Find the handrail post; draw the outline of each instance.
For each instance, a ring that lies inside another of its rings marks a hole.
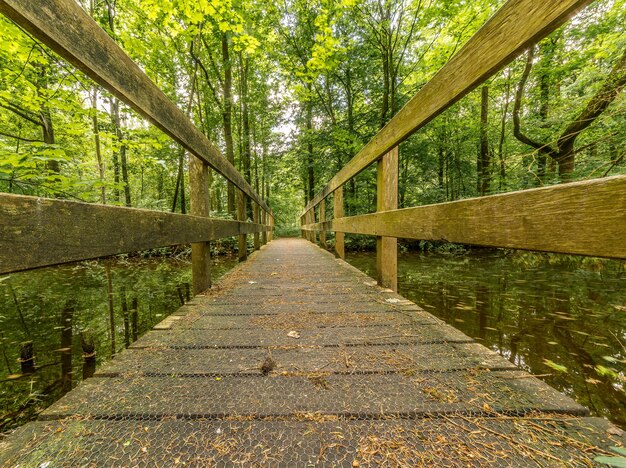
[[[242,191],[237,189],[237,219],[242,222],[246,222],[246,195]],[[238,261],[241,262],[247,260],[247,238],[246,234],[240,234],[238,237]]]
[[[334,191],[333,198],[333,219],[343,218],[344,214],[344,190],[343,185]],[[345,260],[345,249],[344,245],[345,239],[345,234],[342,232],[335,232],[335,252],[338,257]]]
[[[319,222],[321,223],[325,222],[326,218],[326,206],[325,199],[324,199],[320,202],[319,207]],[[324,249],[328,248],[327,247],[326,240],[326,232],[323,227],[320,230],[320,246]]]
[[[398,147],[396,146],[382,157],[377,164],[377,212],[397,209],[398,187]],[[382,237],[378,236],[376,244],[377,258],[377,275],[378,283],[382,286],[397,291],[397,238],[389,237]]]
[[[209,168],[208,164],[195,156],[190,155],[189,162],[190,209],[190,214],[196,216],[209,217],[209,176],[208,172]],[[191,243],[192,253],[192,275],[193,291],[194,295],[201,293],[211,287],[211,267],[210,246],[209,242]]]
[[[269,224],[271,228],[268,234],[268,238],[269,242],[272,242],[273,240],[273,235],[274,221],[274,217],[271,213],[269,216]]]
[[[264,226],[268,224],[268,215],[266,211],[262,209],[261,214],[261,222]],[[267,230],[263,230],[261,234],[261,244],[266,246],[267,242]]]
[[[258,204],[252,201],[251,202],[253,205],[253,221],[255,224],[259,224],[259,212],[260,208]],[[260,233],[255,231],[254,236],[254,250],[259,250],[260,248]]]
[[[315,244],[317,244],[317,232],[314,227],[313,229],[308,232],[312,236],[309,240]],[[312,207],[309,216],[309,224],[315,224],[315,207]]]
[[[314,219],[314,206],[312,209],[308,211],[305,217],[306,224],[309,225],[313,223],[312,216]],[[315,232],[311,230],[307,230],[307,240],[310,242],[314,242],[313,237]]]

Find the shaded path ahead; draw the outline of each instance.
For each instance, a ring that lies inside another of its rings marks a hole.
[[[492,463],[515,464],[571,462],[592,459],[599,451],[591,446],[616,445],[615,430],[605,420],[587,417],[587,410],[393,292],[377,287],[375,281],[300,238],[274,241],[233,271],[207,296],[199,296],[161,323],[88,380],[40,415],[39,421],[28,424],[0,443],[0,465],[34,466],[51,460],[52,466],[81,464],[148,465],[168,466],[176,463],[265,465],[280,462],[299,465],[319,464],[357,466],[388,463],[392,465]]]

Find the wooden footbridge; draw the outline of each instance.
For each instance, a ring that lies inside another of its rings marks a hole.
[[[3,194],[0,198],[0,274],[167,245],[192,243],[194,290],[197,296],[31,422],[0,440],[1,466],[267,465],[278,466],[339,465],[349,466],[482,465],[588,465],[612,445],[623,445],[620,431],[603,419],[590,417],[586,409],[396,294],[397,238],[438,239],[482,245],[626,258],[626,177],[616,177],[425,207],[397,210],[397,145],[589,2],[510,0],[476,35],[308,205],[301,218],[303,237],[326,244],[326,231],[335,231],[336,257],[304,239],[272,239],[273,216],[269,207],[216,149],[73,0],[0,0],[0,11],[144,115],[190,152],[191,216]],[[343,215],[343,185],[372,163],[378,163],[378,212],[349,218]],[[254,235],[255,254],[211,289],[209,241],[239,235],[242,261],[248,234]],[[378,282],[359,272],[342,261],[344,232],[377,235]],[[238,220],[209,219],[207,172],[209,165],[239,189]],[[246,203],[253,203],[254,222],[245,221]],[[332,195],[333,217],[327,220],[326,201]]]

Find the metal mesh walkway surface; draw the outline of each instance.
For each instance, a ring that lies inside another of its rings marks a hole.
[[[589,417],[586,409],[397,294],[377,286],[374,280],[302,239],[285,239],[272,242],[234,270],[206,295],[196,297],[44,412],[35,420],[0,441],[1,466],[73,466],[77,465],[168,466],[180,464],[210,466],[408,466],[442,464],[449,466],[486,465],[589,465],[595,456],[608,453],[608,446],[621,444],[620,431],[603,419]]]

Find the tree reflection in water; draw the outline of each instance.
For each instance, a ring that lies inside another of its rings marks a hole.
[[[407,253],[399,256],[399,292],[435,315],[502,355],[521,368],[541,377],[546,382],[590,408],[595,414],[605,416],[626,429],[626,347],[626,262],[561,255],[482,249],[476,249],[461,255],[448,255],[433,253]],[[375,253],[354,253],[347,256],[349,262],[371,275],[375,274]]]
[[[168,258],[150,259],[110,260],[101,262],[87,262],[20,273],[0,277],[0,409],[0,431],[8,430],[34,418],[40,412],[74,387],[81,380],[93,376],[97,367],[136,340],[140,336],[178,308],[188,297],[191,274],[190,262]],[[32,342],[34,368],[28,374],[21,371],[18,359],[27,342]],[[219,256],[214,262],[212,273],[216,279],[236,264],[236,258]]]

